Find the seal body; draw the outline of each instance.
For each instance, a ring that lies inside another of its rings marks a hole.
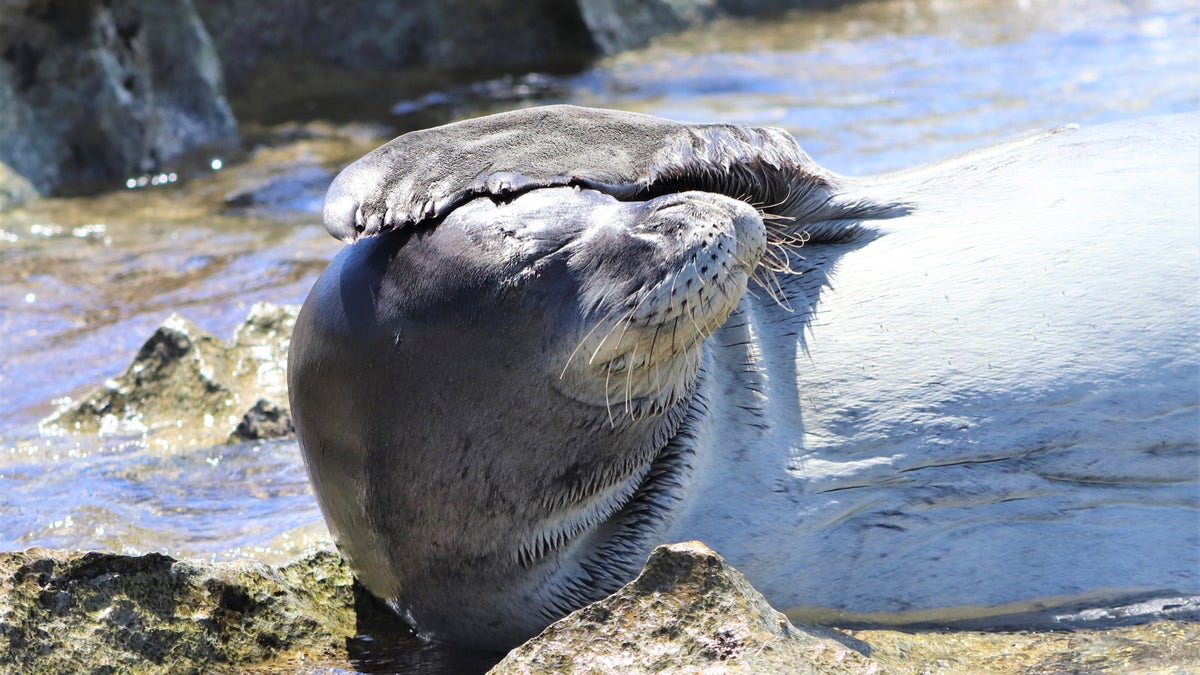
[[[846,179],[817,168],[782,131],[684,124],[624,113],[553,107],[475,120],[402,137],[348,168],[329,190],[325,225],[350,241],[317,283],[298,319],[288,369],[294,417],[317,496],[339,546],[362,582],[436,638],[479,647],[508,647],[631,579],[655,544],[697,538],[719,551],[792,618],[947,624],[969,619],[994,622],[1049,606],[1200,591],[1200,327],[1200,117],[1178,116],[1037,134],[913,171],[865,179]]]
[[[820,608],[837,608],[843,621],[936,623],[1001,617],[1079,601],[1101,603],[1125,596],[1200,591],[1200,235],[1198,117],[1193,115],[1070,130],[1027,139],[874,183],[887,194],[900,193],[916,205],[910,216],[872,224],[879,236],[868,243],[805,247],[798,254],[828,261],[821,274],[782,280],[795,312],[748,297],[711,342],[709,357],[722,388],[711,396],[703,446],[722,449],[697,458],[693,500],[667,538],[699,538],[729,556],[776,606],[798,620],[831,616]]]

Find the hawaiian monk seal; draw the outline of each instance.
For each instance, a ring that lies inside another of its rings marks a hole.
[[[290,351],[289,384],[299,439],[323,514],[360,581],[435,638],[478,647],[507,648],[631,578],[657,543],[699,538],[727,557],[779,608],[800,619],[837,609],[845,620],[939,622],[1004,615],[1071,601],[1200,591],[1200,419],[1200,198],[1197,188],[1200,119],[1194,114],[1037,134],[916,170],[866,179],[841,178],[816,166],[782,130],[679,123],[628,113],[556,106],[490,116],[401,136],[345,169],[326,194],[325,226],[348,245],[319,279],[300,313]]]

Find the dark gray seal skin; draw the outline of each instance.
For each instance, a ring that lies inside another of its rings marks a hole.
[[[363,584],[437,639],[480,648],[510,648],[568,611],[609,594],[635,574],[654,544],[698,538],[720,551],[792,619],[947,625],[968,621],[997,622],[1052,607],[1200,591],[1200,346],[1199,116],[1187,115],[1036,134],[911,171],[862,180],[820,170],[783,131],[673,122],[629,113],[554,106],[487,117],[401,136],[342,171],[326,195],[326,228],[348,245],[319,279],[300,313],[290,351],[289,384],[296,427],[315,491],[335,539]]]

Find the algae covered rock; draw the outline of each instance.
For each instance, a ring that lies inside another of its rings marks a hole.
[[[547,628],[542,634],[515,649],[490,672],[497,674],[534,673],[684,673],[707,672],[736,673],[780,672],[795,673],[871,673],[878,666],[854,648],[862,644],[832,629],[793,625],[717,554],[697,541],[656,547],[639,577],[611,596],[576,611]]]
[[[34,548],[24,552],[0,554],[0,672],[45,673],[88,672],[214,672],[251,664],[293,664],[343,655],[346,636],[354,634],[355,622],[351,576],[338,555],[330,551],[319,551],[278,569],[249,562],[209,563],[178,561],[160,554],[133,556],[95,552],[62,552]]]
[[[228,343],[206,333],[178,315],[171,315],[148,339],[124,373],[87,395],[82,401],[68,405],[41,422],[42,428],[72,431],[154,431],[178,428],[184,441],[200,443],[267,438],[288,435],[293,431],[286,389],[286,355],[298,308],[260,303],[253,306],[247,318]]]

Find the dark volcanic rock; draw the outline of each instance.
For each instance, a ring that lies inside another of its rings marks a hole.
[[[384,114],[394,102],[458,84],[533,71],[561,74],[579,70],[597,55],[640,46],[656,35],[696,26],[720,17],[772,12],[813,3],[809,0],[601,0],[506,2],[495,0],[423,0],[403,3],[360,0],[338,3],[303,0],[256,3],[228,0],[140,2],[133,0],[0,0],[0,160],[42,192],[118,184],[121,179],[158,170],[173,158],[204,145],[236,143],[236,124],[223,92],[226,81],[239,92],[239,113],[260,119],[307,117],[319,101],[322,113],[357,118]],[[363,110],[364,91],[380,99],[374,111]],[[6,197],[0,184],[0,208],[21,200]],[[239,192],[233,200],[238,207],[250,192]]]
[[[229,141],[236,136],[236,124],[223,95],[221,71],[217,56],[190,0],[142,2],[135,0],[0,0],[0,160],[32,183],[41,193],[79,184],[112,184],[131,175],[154,170],[164,161],[204,144]]]
[[[392,102],[423,100],[464,84],[531,72],[562,74],[579,71],[597,56],[642,46],[655,36],[698,26],[721,17],[765,14],[798,7],[831,4],[826,0],[533,0],[526,2],[491,0],[422,0],[402,3],[360,0],[338,3],[304,0],[252,3],[235,0],[207,0],[196,5],[221,55],[225,78],[236,98],[239,115],[260,120],[279,121],[305,115],[308,108],[318,108],[325,114],[359,119],[385,113]],[[286,80],[293,86],[277,87],[280,80]]]
[[[233,433],[233,437],[239,440],[257,440],[287,436],[294,433],[294,426],[289,409],[285,406],[260,398],[251,409],[245,414]]]
[[[483,72],[487,76],[502,72],[552,68],[560,72],[580,67],[596,50],[574,4],[557,0],[534,0],[527,2],[503,2],[495,0],[420,0],[416,2],[382,2],[366,0],[332,3],[315,0],[288,0],[266,3],[252,3],[239,0],[206,0],[197,7],[220,52],[228,81],[234,89],[242,90],[250,83],[264,81],[254,77],[257,71],[292,64],[321,65],[359,74],[393,71],[415,66],[435,66],[441,69]]]

